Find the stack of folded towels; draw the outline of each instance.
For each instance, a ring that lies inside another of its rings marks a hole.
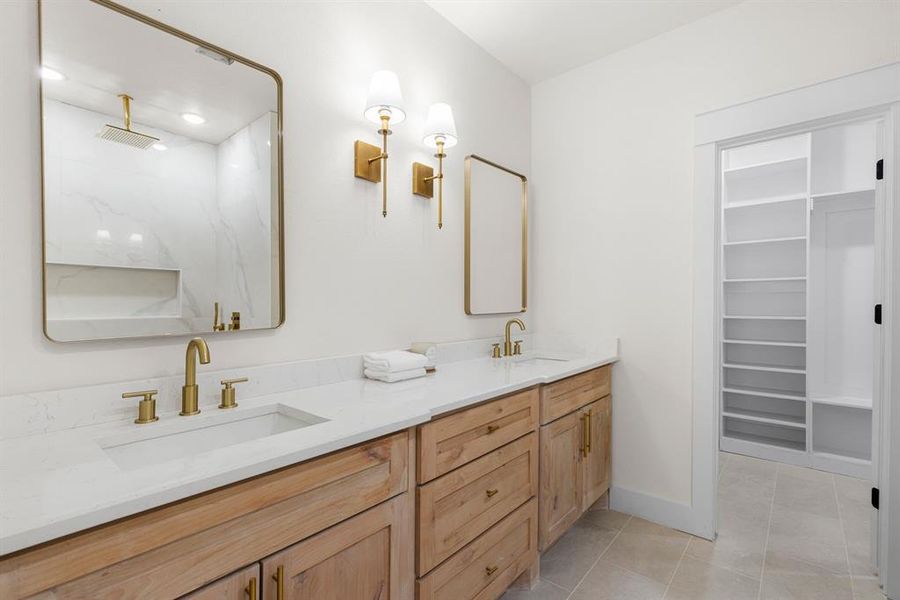
[[[364,374],[368,378],[386,382],[395,382],[426,376],[426,368],[433,365],[432,359],[423,354],[407,351],[396,350],[391,351],[367,353],[363,356],[364,364]]]

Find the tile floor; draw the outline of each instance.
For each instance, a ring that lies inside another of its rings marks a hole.
[[[869,485],[860,480],[726,453],[720,455],[719,504],[719,536],[714,543],[620,513],[595,507],[541,557],[541,581],[532,591],[508,591],[501,600],[782,600],[884,600],[868,563],[869,548]]]

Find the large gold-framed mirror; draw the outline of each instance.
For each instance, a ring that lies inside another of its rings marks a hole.
[[[40,32],[44,263],[44,333],[55,341],[186,335],[278,327],[284,320],[282,113],[282,82],[275,71],[106,0],[39,0]]]
[[[527,308],[528,216],[527,179],[524,175],[474,154],[465,158],[465,313],[471,315],[496,314],[525,312]]]

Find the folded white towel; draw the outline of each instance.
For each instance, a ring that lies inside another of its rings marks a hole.
[[[396,372],[424,368],[428,361],[426,355],[405,351],[395,350],[397,351],[375,352],[366,354],[363,356],[365,368],[375,371],[395,373]]]
[[[368,369],[364,369],[365,376],[371,379],[392,383],[425,376],[426,372],[425,368],[422,367],[418,368],[393,372],[375,371]]]
[[[434,369],[436,356],[436,346],[434,343],[426,342],[411,343],[410,352],[424,355],[428,360],[425,366],[426,369]]]

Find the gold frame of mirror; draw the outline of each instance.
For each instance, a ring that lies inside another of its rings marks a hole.
[[[477,155],[472,154],[465,157],[464,162],[465,179],[464,192],[464,231],[465,293],[464,306],[466,315],[493,315],[523,313],[527,311],[528,258],[528,206],[527,177],[506,167]],[[472,286],[471,275],[471,216],[472,191],[471,170],[472,159],[521,179],[522,188],[521,203],[521,236],[522,240],[521,265],[521,307],[517,310],[490,312],[473,312],[471,304],[471,290]]]
[[[279,319],[277,323],[268,327],[255,327],[248,329],[238,329],[234,331],[262,331],[276,329],[285,323],[286,315],[285,292],[284,177],[283,154],[283,81],[281,75],[273,69],[121,5],[109,0],[83,0],[104,7],[197,46],[203,47],[239,63],[270,76],[276,85],[277,110],[277,178],[278,192],[277,196],[278,240],[277,246],[278,258],[278,285]],[[45,338],[56,343],[63,343],[156,338],[188,337],[215,333],[214,329],[181,333],[137,335],[127,335],[115,337],[101,337],[72,340],[58,340],[53,338],[48,330],[47,297],[47,232],[45,218],[46,205],[44,171],[45,154],[44,141],[44,81],[39,78],[40,140],[41,164],[41,208],[42,328]],[[38,29],[38,65],[43,64],[43,34],[42,7],[44,0],[37,0]]]

